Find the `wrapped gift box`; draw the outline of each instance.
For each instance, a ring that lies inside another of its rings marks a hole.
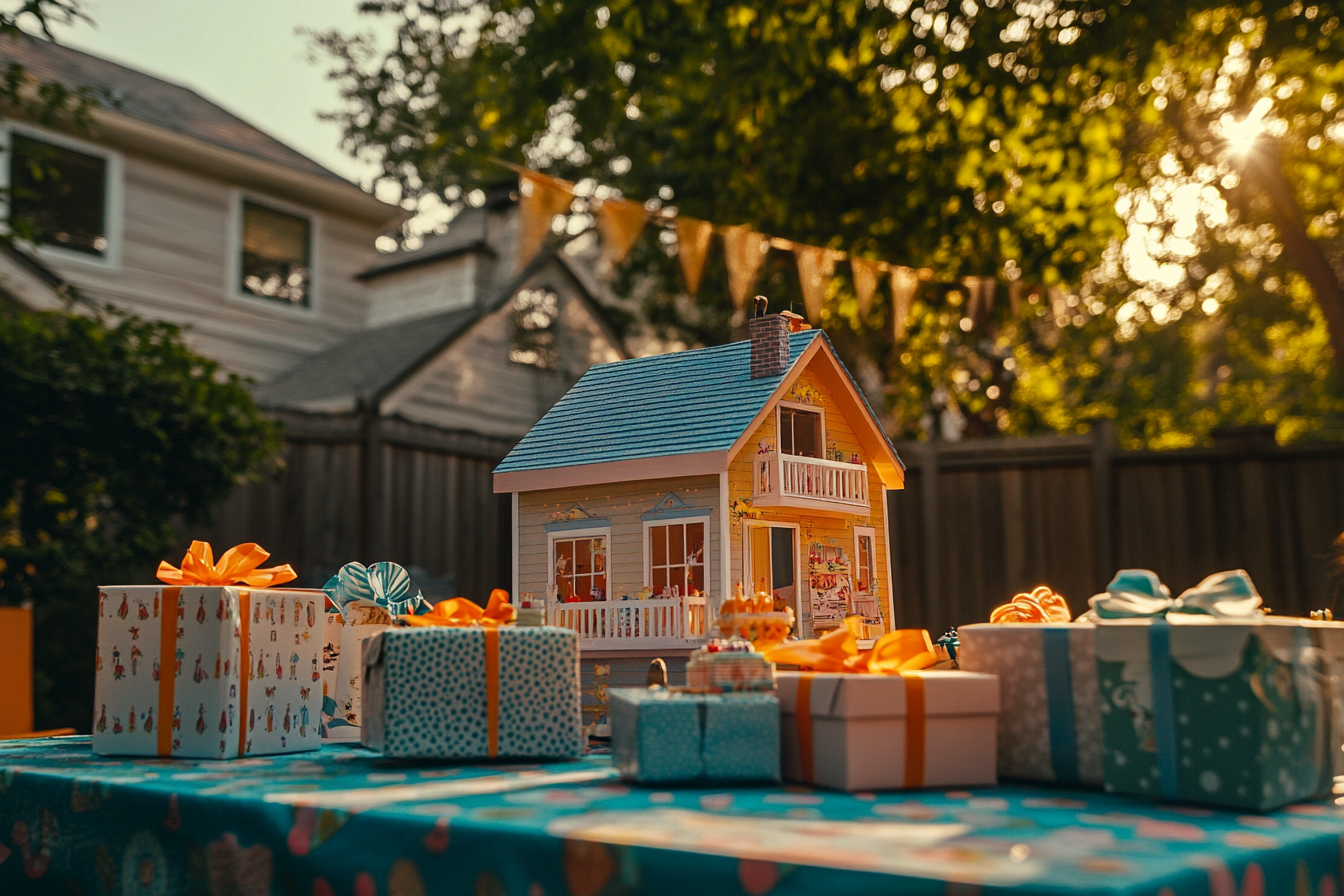
[[[644,783],[708,782],[776,782],[780,781],[779,702],[773,694],[759,693],[723,694],[697,694],[671,691],[661,688],[617,688],[608,690],[613,759],[623,778]]]
[[[1260,811],[1329,794],[1340,763],[1342,737],[1335,682],[1344,671],[1344,624],[1268,616],[1234,620],[1173,612],[1164,617],[1098,621],[1095,635],[1104,748],[1103,769],[1106,790]]]
[[[361,739],[364,745],[396,758],[574,757],[586,749],[580,713],[578,636],[572,629],[505,626],[421,627],[388,629],[363,642],[363,709]]]
[[[999,679],[993,675],[952,671],[928,671],[895,675],[838,673],[776,672],[781,714],[784,778],[850,791],[929,787],[994,785],[996,781],[996,715],[999,710]]]
[[[219,759],[317,749],[320,745],[319,722],[322,694],[320,663],[324,598],[320,591],[272,588],[146,585],[100,587],[93,750],[102,755],[172,756]]]
[[[1102,736],[1094,641],[1095,627],[1090,623],[966,624],[956,631],[961,642],[957,661],[962,670],[1000,676],[1000,712],[998,718],[998,773],[1002,777],[1101,787],[1102,783]]]

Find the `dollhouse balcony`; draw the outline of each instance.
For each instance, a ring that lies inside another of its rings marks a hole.
[[[614,650],[662,649],[697,646],[704,641],[706,633],[706,602],[703,596],[683,597],[628,601],[590,601],[553,604],[550,611],[550,625],[572,629],[578,633],[581,649]]]
[[[793,507],[844,515],[855,513],[866,515],[870,510],[867,465],[768,452],[758,454],[753,469],[753,504],[760,507]]]

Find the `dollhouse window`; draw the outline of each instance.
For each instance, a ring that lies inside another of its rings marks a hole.
[[[513,331],[510,360],[544,369],[550,369],[554,367],[558,357],[556,345],[556,329],[559,307],[559,296],[549,289],[524,289],[515,294],[513,312]]]
[[[655,597],[678,595],[704,594],[705,585],[705,521],[695,522],[681,522],[647,526],[646,531],[649,584]]]
[[[556,598],[562,602],[604,600],[608,599],[607,566],[607,551],[609,539],[606,534],[586,534],[557,536],[552,539],[553,585]]]
[[[875,530],[855,526],[855,553],[854,582],[856,592],[863,594],[877,594],[876,579],[875,548]]]
[[[781,406],[779,413],[779,439],[780,449],[783,454],[816,458],[821,458],[824,443],[823,434],[823,420],[820,412],[791,406]]]

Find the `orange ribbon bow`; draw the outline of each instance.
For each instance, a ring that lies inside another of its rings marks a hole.
[[[288,564],[265,569],[256,568],[271,555],[255,543],[240,544],[226,551],[221,557],[218,564],[214,562],[212,549],[208,542],[193,541],[179,569],[162,560],[156,574],[161,581],[174,586],[195,585],[218,586],[242,584],[257,588],[266,588],[294,580],[298,576]]]
[[[491,593],[487,607],[483,609],[471,600],[460,597],[438,602],[428,613],[421,615],[400,615],[398,619],[411,626],[436,626],[463,627],[476,625],[494,627],[513,623],[517,615],[516,608],[511,605],[508,592],[502,589],[494,589]]]
[[[897,630],[883,636],[869,650],[860,651],[853,635],[848,628],[838,628],[827,633],[819,639],[787,642],[766,652],[763,656],[771,662],[798,666],[820,672],[873,673],[891,675],[928,668],[938,661],[931,639],[927,631],[922,629]]]
[[[1064,598],[1054,592],[1047,586],[1042,585],[1030,592],[1017,594],[1010,603],[999,606],[991,612],[990,623],[1004,624],[1071,622],[1072,614]]]

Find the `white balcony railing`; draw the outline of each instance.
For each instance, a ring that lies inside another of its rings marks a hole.
[[[753,503],[762,506],[774,505],[867,510],[869,506],[868,471],[865,465],[768,452],[757,455],[753,475]]]
[[[631,649],[681,647],[697,644],[704,639],[706,632],[706,602],[703,596],[626,601],[590,601],[553,604],[550,611],[550,624],[578,632],[581,649]]]

